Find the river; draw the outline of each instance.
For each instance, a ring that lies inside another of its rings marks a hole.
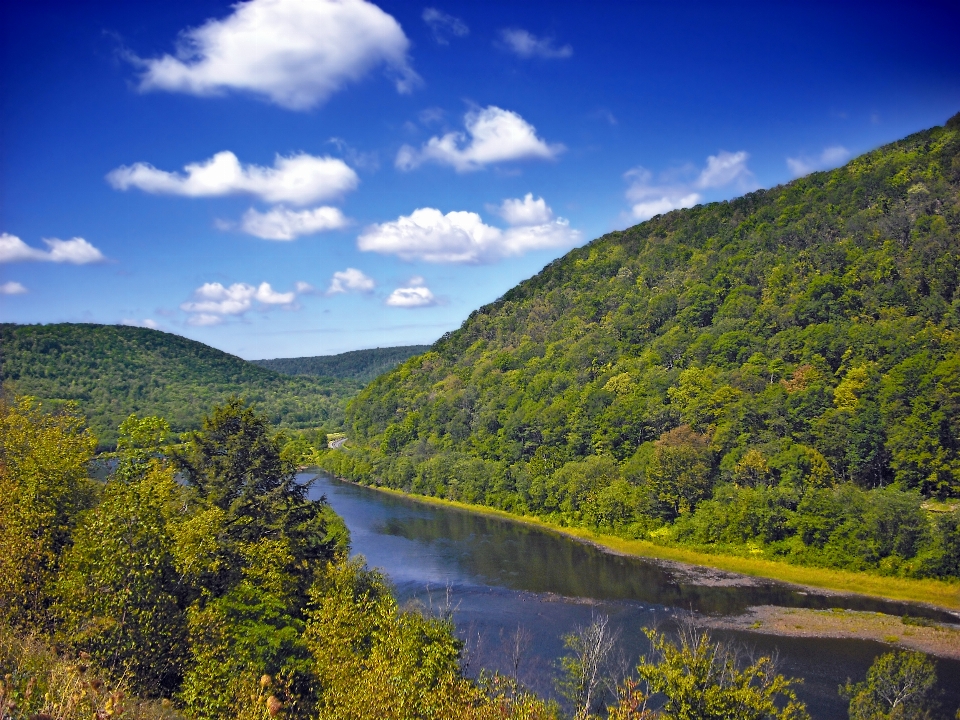
[[[552,695],[556,661],[564,652],[561,636],[603,614],[620,634],[619,647],[625,662],[632,663],[649,648],[642,629],[653,625],[671,631],[681,617],[736,614],[753,605],[823,608],[835,607],[948,619],[948,615],[916,606],[858,596],[820,595],[770,580],[742,586],[698,584],[695,577],[646,559],[616,555],[554,532],[482,514],[427,504],[339,481],[322,473],[311,488],[311,498],[324,496],[350,529],[353,554],[363,555],[370,566],[379,568],[391,578],[401,603],[416,602],[437,610],[449,607],[466,645],[470,671],[483,667],[512,673],[518,627],[524,640],[517,673],[523,682],[543,695]],[[776,655],[780,673],[804,679],[797,692],[815,719],[847,718],[847,703],[836,690],[847,679],[862,680],[874,658],[890,647],[871,641],[779,637],[748,632],[713,631],[714,635],[737,645],[747,654]],[[960,703],[960,661],[938,659],[937,664],[945,708],[955,709]]]

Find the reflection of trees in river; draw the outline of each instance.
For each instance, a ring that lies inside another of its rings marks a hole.
[[[465,571],[488,583],[519,590],[602,600],[632,600],[693,610],[711,614],[738,614],[753,605],[773,605],[791,607],[827,608],[841,604],[846,608],[902,614],[913,606],[863,597],[842,597],[805,594],[788,585],[772,582],[733,586],[698,585],[679,578],[667,568],[640,558],[616,555],[549,531],[523,524],[458,510],[429,508],[421,504],[416,515],[393,516],[377,529],[383,533],[438,547]]]

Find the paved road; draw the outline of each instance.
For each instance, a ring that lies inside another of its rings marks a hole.
[[[338,438],[340,439],[333,440],[328,442],[328,448],[333,449],[337,449],[341,447],[345,442],[348,438]]]

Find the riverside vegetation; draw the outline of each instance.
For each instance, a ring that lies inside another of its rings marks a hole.
[[[685,549],[906,578],[935,578],[960,591],[960,227],[960,114],[946,123],[856,158],[843,167],[725,202],[674,211],[571,251],[472,316],[424,353],[372,381],[347,408],[348,447],[322,456],[322,467],[351,480],[490,507],[563,525]]]
[[[324,501],[309,501],[279,436],[271,433],[268,422],[235,397],[215,408],[181,444],[171,445],[169,425],[162,418],[129,416],[119,427],[115,469],[105,483],[87,476],[97,442],[74,405],[61,405],[51,414],[31,397],[0,401],[0,612],[0,718],[21,720],[139,718],[144,720],[292,718],[345,719],[558,719],[561,709],[524,691],[513,678],[497,675],[468,679],[450,615],[399,607],[384,576],[347,555],[349,539],[345,526]],[[768,657],[745,662],[705,634],[687,628],[676,641],[650,630],[651,651],[626,678],[610,672],[610,652],[616,641],[602,618],[566,636],[560,688],[577,720],[696,720],[806,720],[808,713]],[[897,652],[881,656],[864,682],[843,687],[855,720],[933,717],[934,665],[921,654]]]

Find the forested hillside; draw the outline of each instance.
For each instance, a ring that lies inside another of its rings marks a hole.
[[[340,427],[346,401],[357,393],[362,384],[357,380],[284,376],[182,336],[144,328],[85,324],[18,325],[0,323],[0,381],[15,392],[49,401],[76,400],[102,445],[109,446],[116,442],[116,428],[131,414],[164,416],[176,432],[198,428],[202,411],[233,394],[241,395],[258,407],[276,425],[288,428]]]
[[[366,383],[383,373],[394,368],[402,362],[413,356],[427,351],[431,347],[426,345],[413,345],[385,348],[368,349],[346,352],[337,355],[253,360],[254,364],[286,375],[306,375],[355,380]]]
[[[725,202],[674,211],[574,250],[495,302],[474,312],[460,329],[367,387],[347,411],[355,450],[330,454],[326,465],[342,475],[638,537],[799,562],[919,576],[960,576],[960,477],[960,114],[947,123],[858,157],[843,167]]]

